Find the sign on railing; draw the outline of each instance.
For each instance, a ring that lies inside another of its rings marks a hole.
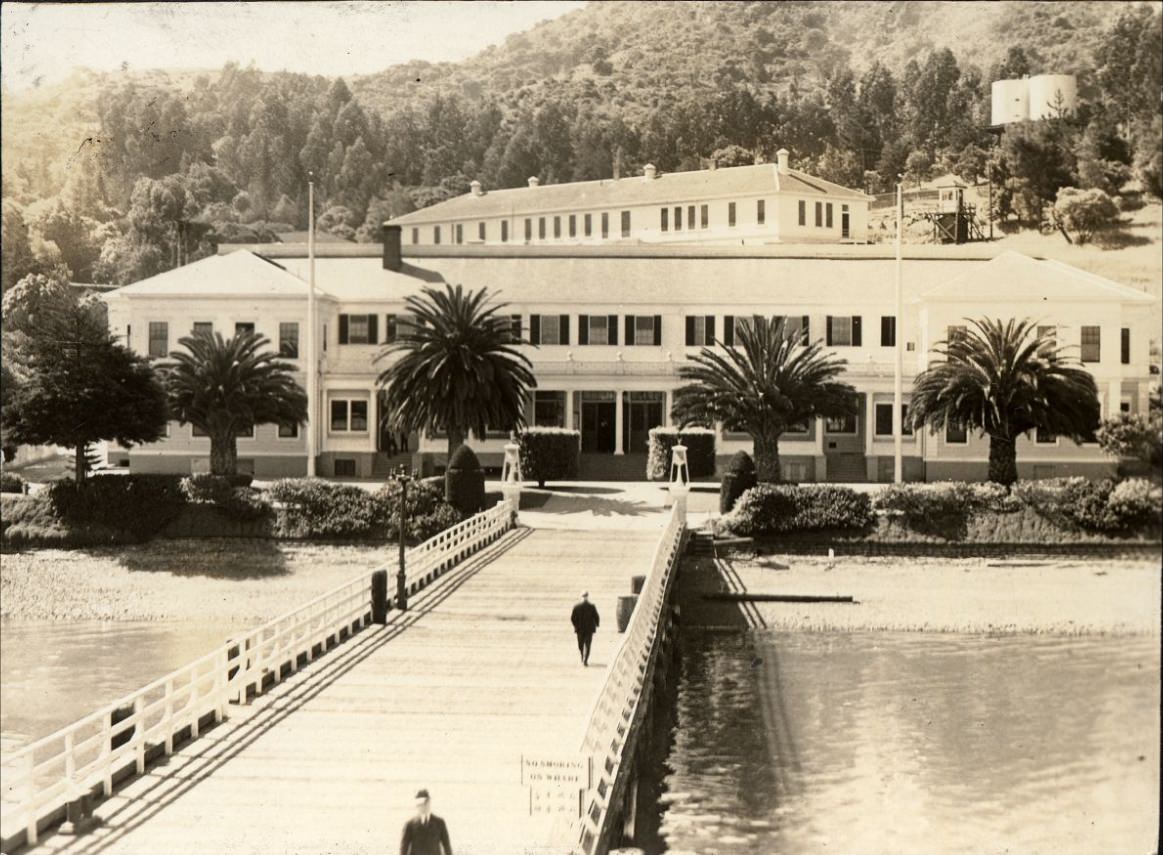
[[[173,752],[175,740],[197,738],[203,725],[226,719],[229,703],[243,703],[371,622],[371,573],[365,573],[298,608],[234,638],[207,655],[164,676],[68,726],[21,749],[4,761],[0,829],[6,843],[15,831],[24,830],[26,843],[36,843],[41,820],[99,786],[106,797],[112,794],[116,779],[132,766],[138,775],[145,771],[148,749],[160,745],[166,754]],[[503,502],[440,533],[405,553],[406,575],[410,594],[421,589],[444,571],[496,539],[511,527],[514,515]]]
[[[583,812],[575,828],[575,851],[584,855],[592,855],[601,836],[608,817],[614,787],[623,759],[623,751],[641,701],[666,606],[667,597],[685,531],[685,512],[679,505],[672,510],[653,557],[650,570],[626,630],[603,685],[597,694],[581,740],[581,754],[590,760],[594,773],[590,786],[583,794]]]

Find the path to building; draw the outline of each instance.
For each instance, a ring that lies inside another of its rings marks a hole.
[[[520,783],[520,754],[574,752],[617,641],[616,597],[629,592],[631,575],[646,573],[664,517],[645,512],[632,530],[517,529],[464,563],[414,599],[407,614],[391,613],[387,627],[371,627],[258,699],[99,806],[100,828],[77,839],[55,835],[42,841],[36,852],[135,854],[382,853],[398,851],[398,835],[420,786],[431,790],[435,811],[447,819],[457,854],[537,852],[536,842],[551,837],[552,819],[528,816],[528,791]],[[603,619],[588,669],[580,666],[568,614],[582,587],[590,590]]]

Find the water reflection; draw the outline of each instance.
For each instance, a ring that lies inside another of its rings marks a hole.
[[[685,637],[674,744],[669,757],[660,834],[649,851],[715,853],[1152,852],[1156,845],[1159,756],[1159,639],[1003,637],[909,634],[694,634]]]

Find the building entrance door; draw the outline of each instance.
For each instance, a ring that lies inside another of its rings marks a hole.
[[[582,451],[586,453],[614,453],[616,444],[616,403],[612,400],[588,400],[582,399],[581,406],[581,429]]]
[[[848,211],[843,211],[841,215],[841,237],[845,239],[850,237],[850,215]]]
[[[663,411],[665,396],[664,392],[630,392],[625,403],[624,446],[626,453],[645,453],[648,449],[649,431],[664,424],[664,415]]]

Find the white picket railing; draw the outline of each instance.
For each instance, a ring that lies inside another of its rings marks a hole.
[[[667,595],[677,564],[685,530],[685,507],[681,503],[673,507],[652,559],[651,567],[605,681],[597,694],[581,740],[581,755],[590,758],[593,772],[591,785],[583,796],[583,812],[575,828],[576,854],[592,855],[602,835],[611,805],[611,797],[623,758],[623,752],[645,688],[656,639],[665,619]]]
[[[293,611],[235,637],[203,657],[168,674],[52,734],[34,742],[4,759],[0,800],[0,827],[5,842],[22,829],[28,844],[37,842],[40,821],[99,785],[105,797],[113,794],[114,779],[133,763],[138,774],[145,771],[148,749],[159,745],[168,755],[185,730],[194,739],[205,721],[222,722],[228,715],[228,703],[244,703],[254,695],[372,621],[371,572],[363,575],[316,598]],[[513,524],[512,512],[502,501],[493,508],[475,515],[405,552],[407,587],[411,595],[424,587],[445,570],[503,535]],[[379,568],[394,572],[394,562]]]

